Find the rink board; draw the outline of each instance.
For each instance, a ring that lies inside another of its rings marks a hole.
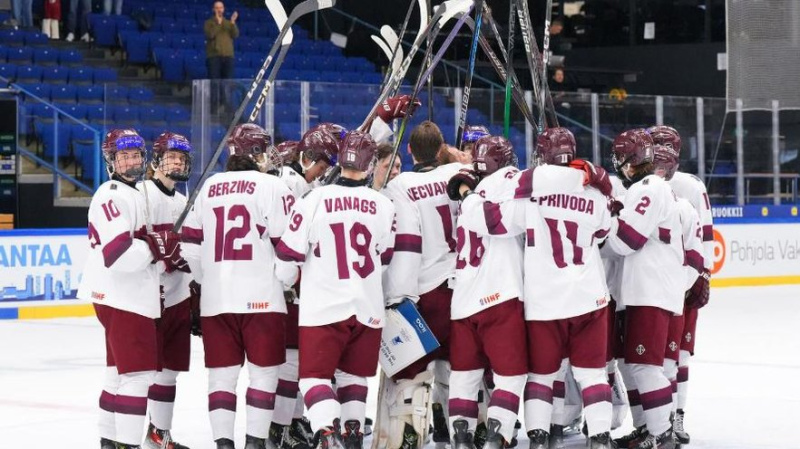
[[[91,316],[94,312],[91,303],[79,300],[75,296],[89,247],[86,229],[32,229],[0,231],[0,319],[32,319]],[[712,270],[712,287],[760,286],[800,284],[800,220],[795,207],[772,208],[755,206],[715,208],[714,246],[714,266]]]

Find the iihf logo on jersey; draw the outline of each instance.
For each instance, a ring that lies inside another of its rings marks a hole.
[[[370,317],[368,320],[368,324],[374,325],[376,326],[380,325],[381,321],[381,319]]]
[[[636,353],[641,356],[642,355],[644,354],[646,350],[644,346],[640,344],[636,348]]]

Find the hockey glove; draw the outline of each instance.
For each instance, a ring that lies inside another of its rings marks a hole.
[[[187,273],[191,273],[188,263],[181,255],[180,247],[177,243],[170,253],[166,254],[164,260],[167,268],[167,272],[180,271]]]
[[[705,306],[709,302],[710,286],[710,277],[708,272],[704,271],[697,279],[690,289],[686,292],[685,305],[690,308],[699,309]]]
[[[178,238],[176,234],[168,231],[162,231],[158,232],[150,232],[139,237],[142,240],[147,243],[153,257],[153,263],[164,260],[168,254],[175,252],[178,245]]]
[[[462,200],[462,196],[460,192],[460,189],[462,185],[468,186],[469,190],[474,190],[480,181],[480,176],[474,170],[468,169],[462,169],[449,180],[447,187],[447,192],[450,199],[454,201],[458,201]]]
[[[619,215],[621,211],[624,207],[623,203],[617,200],[613,199],[612,198],[609,202],[609,209],[612,217],[615,216],[619,216]]]
[[[604,196],[611,196],[612,192],[612,186],[608,174],[606,170],[587,161],[579,159],[575,159],[569,163],[569,166],[576,169],[584,171],[584,184],[598,189]]]
[[[200,308],[201,286],[196,281],[191,281],[189,285],[190,293],[189,302],[190,300],[190,313],[191,325],[190,334],[194,336],[202,337],[202,333],[200,315]]]
[[[389,123],[393,120],[405,117],[407,113],[413,113],[414,110],[421,105],[420,101],[415,99],[413,105],[409,105],[411,99],[409,95],[399,95],[401,96],[390,97],[376,108],[376,115],[382,119],[385,123]]]

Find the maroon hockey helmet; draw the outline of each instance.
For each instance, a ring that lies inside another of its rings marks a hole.
[[[656,125],[658,126],[653,126],[647,129],[655,145],[664,145],[673,148],[680,156],[682,140],[677,130],[673,127],[662,125]]]
[[[318,124],[309,130],[322,130],[328,132],[338,143],[342,142],[347,132],[347,129],[340,125],[328,122],[324,122]]]
[[[130,167],[124,172],[117,174],[133,178],[137,178],[145,173],[146,161],[146,148],[144,139],[133,129],[113,129],[107,133],[102,144],[102,151],[107,171],[109,176],[117,172],[114,163],[119,162],[118,158],[120,153],[134,150],[138,151],[141,159],[141,164],[134,167]]]
[[[612,151],[612,158],[615,170],[619,173],[624,166],[628,164],[634,167],[648,163],[653,162],[653,149],[654,143],[649,133],[644,129],[639,128],[626,131],[617,136],[613,142]]]
[[[256,163],[262,171],[267,172],[274,170],[281,166],[281,160],[275,148],[272,143],[272,138],[261,126],[251,123],[244,123],[236,126],[228,139],[228,147],[231,155],[248,157]]]
[[[666,180],[670,180],[673,176],[679,165],[679,153],[672,146],[655,144],[654,147],[654,155],[653,162],[656,172]]]
[[[276,149],[284,165],[297,161],[299,154],[298,149],[299,141],[285,141],[277,145]]]
[[[152,158],[151,165],[154,170],[158,170],[171,179],[181,182],[187,181],[192,167],[193,150],[190,141],[184,136],[176,133],[168,132],[163,132],[155,141],[153,145]],[[171,156],[167,156],[167,152],[174,152],[179,157]]]
[[[340,146],[340,151],[339,164],[342,168],[355,170],[363,172],[369,172],[373,168],[377,153],[377,145],[371,135],[357,130],[347,132]]]
[[[546,164],[559,165],[565,165],[574,159],[576,151],[576,142],[573,134],[568,129],[561,127],[553,127],[545,130],[537,136],[536,147],[536,165]]]
[[[516,165],[516,156],[513,150],[513,146],[508,140],[501,136],[486,136],[478,139],[472,150],[473,169],[484,176],[489,175],[504,167],[511,165]]]
[[[327,130],[316,128],[309,129],[302,137],[297,147],[297,151],[310,161],[315,162],[322,160],[330,165],[335,165],[339,151],[339,143]]]

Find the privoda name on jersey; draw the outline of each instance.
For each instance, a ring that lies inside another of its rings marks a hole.
[[[231,194],[247,194],[252,195],[255,191],[256,183],[252,181],[242,180],[236,180],[234,181],[228,181],[216,183],[211,185],[208,190],[208,197],[212,197],[223,196]]]
[[[408,198],[412,201],[417,201],[435,196],[444,195],[446,194],[447,182],[443,181],[439,182],[435,182],[418,186],[410,187],[407,191]]]
[[[538,202],[540,206],[559,208],[575,211],[592,215],[595,209],[594,200],[566,194],[554,194],[531,199],[532,202]]]
[[[356,197],[337,197],[324,199],[324,204],[327,212],[357,211],[364,213],[368,213],[372,215],[376,215],[376,202],[371,200],[364,199]]]

